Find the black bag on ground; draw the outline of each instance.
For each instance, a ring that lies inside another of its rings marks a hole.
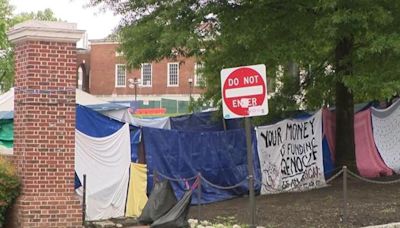
[[[144,224],[151,224],[169,211],[177,202],[177,200],[171,185],[168,180],[164,180],[160,182],[156,182],[145,206],[143,209],[141,214],[138,219],[139,223]]]
[[[185,193],[178,203],[166,214],[154,222],[150,227],[153,228],[184,228],[189,227],[189,225],[187,219],[190,207],[191,200],[192,196],[192,190],[189,190],[185,192]]]

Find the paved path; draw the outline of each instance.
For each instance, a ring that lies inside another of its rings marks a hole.
[[[400,228],[400,223],[391,223],[389,224],[378,225],[365,227],[363,228]]]

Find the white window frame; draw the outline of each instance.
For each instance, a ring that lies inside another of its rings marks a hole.
[[[115,67],[115,87],[118,88],[126,87],[127,73],[126,64],[116,64]],[[125,68],[125,73],[124,71],[125,76],[124,85],[118,85],[118,67],[120,66],[124,66]]]
[[[168,74],[167,81],[167,86],[170,87],[179,87],[179,62],[170,62],[169,64],[168,62],[167,76]],[[177,84],[175,85],[176,84],[172,85],[170,83],[170,65],[174,65],[172,64],[177,65]]]
[[[141,86],[144,87],[152,87],[153,71],[153,67],[151,63],[142,63],[141,66]],[[144,85],[145,80],[144,82],[143,68],[143,64],[144,65],[146,64],[150,65],[150,84],[148,85]]]
[[[202,85],[198,83],[198,77],[199,73],[197,72],[198,68],[198,66],[204,67],[204,64],[202,63],[195,63],[194,68],[194,86],[200,86]],[[202,77],[201,75],[201,80],[204,80],[204,78],[202,74],[201,73]]]

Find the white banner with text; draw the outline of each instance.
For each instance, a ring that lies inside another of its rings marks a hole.
[[[258,153],[260,161],[262,176],[262,183],[261,194],[266,194],[290,191],[301,191],[324,186],[325,182],[323,162],[322,137],[322,112],[318,111],[317,113],[310,117],[304,119],[284,120],[273,125],[259,127],[256,129]]]

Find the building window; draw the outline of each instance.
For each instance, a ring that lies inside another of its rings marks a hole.
[[[152,83],[152,65],[149,63],[143,63],[141,69],[141,76],[142,86],[145,87],[151,87]]]
[[[204,66],[203,63],[196,63],[195,65],[195,69],[194,76],[195,74],[194,84],[195,86],[199,86],[203,85],[204,81],[202,72],[201,72]]]
[[[179,84],[179,63],[168,63],[168,86],[178,86]]]
[[[120,57],[124,55],[124,52],[120,50],[116,50],[115,52],[115,56],[118,57]]]
[[[126,65],[124,64],[116,64],[115,75],[115,87],[125,87],[126,85]]]
[[[83,84],[83,71],[81,65],[78,69],[78,83],[77,88],[82,90]]]

